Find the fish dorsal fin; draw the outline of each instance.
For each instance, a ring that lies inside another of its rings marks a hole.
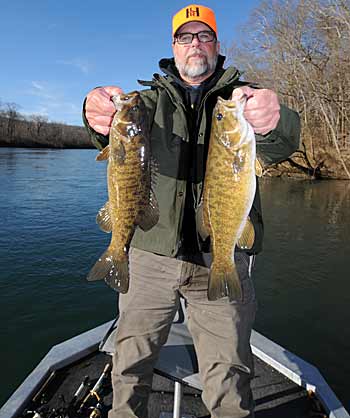
[[[158,203],[154,194],[152,188],[150,191],[149,202],[140,209],[136,222],[143,231],[147,231],[157,224],[159,219],[159,208]]]
[[[102,231],[109,233],[112,231],[112,224],[110,214],[109,206],[109,202],[107,201],[104,206],[100,209],[96,217],[96,221]]]
[[[254,228],[249,216],[248,217],[248,218],[241,235],[237,242],[237,246],[241,248],[242,249],[250,249],[253,247],[255,239],[255,233]]]
[[[97,155],[96,160],[97,161],[101,161],[108,160],[110,151],[110,148],[108,144],[105,148],[103,148],[101,152]]]

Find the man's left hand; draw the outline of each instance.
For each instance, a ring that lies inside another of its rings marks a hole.
[[[251,125],[256,133],[264,135],[276,128],[280,117],[280,107],[277,95],[272,90],[264,89],[254,89],[248,86],[244,86],[234,90],[232,94],[232,99],[239,99],[244,95],[248,96],[244,111],[244,116]]]

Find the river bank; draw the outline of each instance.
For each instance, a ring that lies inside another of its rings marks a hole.
[[[62,123],[51,123],[46,121],[42,118],[37,117],[36,119],[31,121],[25,120],[20,115],[16,118],[12,118],[0,116],[0,147],[43,148],[84,148],[93,149],[94,147],[90,140],[85,128],[80,126],[67,125]]]
[[[317,157],[312,158],[308,153],[301,149],[296,152],[289,158],[285,161],[268,167],[263,171],[263,177],[273,177],[290,178],[300,180],[350,180],[350,150],[346,149],[340,150],[340,153],[329,147],[329,148],[321,150],[317,153]]]

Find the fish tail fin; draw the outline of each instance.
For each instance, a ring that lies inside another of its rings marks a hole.
[[[212,301],[219,299],[223,297],[228,297],[230,301],[242,299],[242,291],[239,277],[235,265],[232,265],[232,269],[223,271],[216,268],[214,263],[212,267],[209,278],[208,291],[208,299]]]
[[[127,293],[129,286],[129,268],[128,257],[117,260],[112,251],[108,248],[102,255],[95,264],[89,273],[87,277],[87,281],[94,281],[103,280],[112,288],[121,293]]]

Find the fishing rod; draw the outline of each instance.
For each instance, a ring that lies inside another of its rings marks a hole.
[[[29,416],[32,418],[75,418],[80,417],[101,418],[105,406],[101,395],[103,388],[104,381],[110,372],[112,367],[112,363],[107,363],[104,368],[103,371],[92,388],[93,389],[87,391],[86,395],[82,397],[85,389],[90,387],[90,380],[89,376],[85,376],[72,397],[68,404],[65,400],[63,394],[58,397],[63,405],[61,407],[49,409],[47,404],[42,405],[36,409],[25,411],[25,417]],[[43,389],[36,397],[37,402],[40,396],[42,401],[46,403],[44,400]],[[52,374],[43,386],[47,387],[49,382],[54,378]]]
[[[68,411],[72,409],[76,404],[81,394],[84,390],[84,388],[89,386],[89,376],[85,376],[83,380],[74,394],[67,407]]]
[[[107,363],[104,368],[103,372],[102,373],[93,387],[88,393],[81,403],[79,408],[77,412],[81,414],[86,404],[94,398],[96,398],[98,403],[101,403],[101,396],[100,398],[99,392],[101,391],[104,379],[106,378],[112,367],[111,363]]]

